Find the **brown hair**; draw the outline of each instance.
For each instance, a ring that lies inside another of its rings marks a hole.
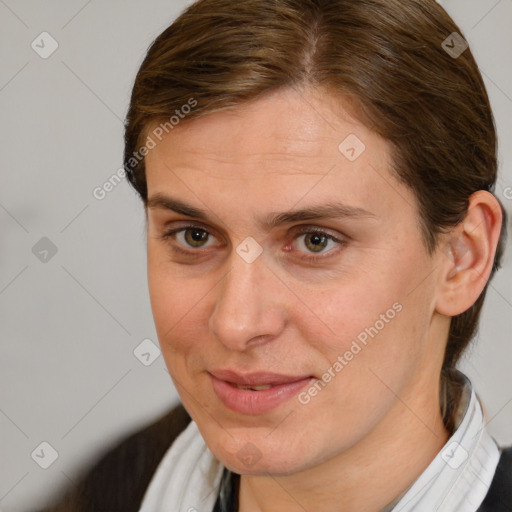
[[[324,88],[355,100],[361,120],[390,143],[395,175],[415,193],[419,209],[419,223],[427,249],[431,254],[436,247],[440,233],[458,224],[465,216],[470,195],[479,189],[493,192],[497,177],[496,136],[493,116],[482,78],[469,48],[456,58],[448,54],[441,43],[454,32],[462,32],[442,8],[433,0],[247,0],[200,0],[191,6],[153,42],[136,77],[126,122],[125,143],[125,168],[129,179],[145,203],[147,199],[144,160],[139,154],[148,142],[149,127],[160,121],[168,132],[176,124],[168,120],[176,114],[186,122],[209,113],[231,108],[279,88],[307,85]],[[443,417],[448,429],[454,431],[453,414],[458,401],[456,383],[450,372],[475,333],[487,286],[478,299],[466,312],[452,318],[441,378],[441,402]],[[504,221],[491,276],[499,266],[505,239]]]

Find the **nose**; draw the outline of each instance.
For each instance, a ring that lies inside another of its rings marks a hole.
[[[285,308],[283,302],[283,286],[266,265],[262,254],[253,263],[247,263],[237,253],[233,251],[230,270],[216,288],[217,293],[215,306],[209,320],[209,328],[213,335],[229,350],[243,351],[252,346],[264,344],[276,338],[283,330],[286,323]]]

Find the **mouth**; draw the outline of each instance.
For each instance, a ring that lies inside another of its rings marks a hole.
[[[209,372],[212,382],[213,389],[217,396],[226,407],[236,412],[251,415],[261,414],[273,409],[287,401],[298,393],[304,387],[316,379],[310,375],[286,375],[262,372],[247,374],[242,374],[229,370],[214,370]]]

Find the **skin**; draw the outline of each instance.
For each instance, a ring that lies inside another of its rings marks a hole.
[[[416,202],[413,192],[393,178],[388,143],[352,117],[346,102],[323,91],[308,88],[301,90],[283,89],[229,111],[219,112],[176,126],[146,157],[148,192],[148,280],[154,318],[165,361],[184,405],[195,422],[211,451],[226,466],[241,475],[240,512],[333,510],[377,512],[391,502],[422,473],[449,438],[440,414],[438,381],[451,317],[464,311],[477,299],[490,273],[501,222],[500,210],[491,194],[484,192],[473,194],[465,221],[446,234],[433,256],[427,253],[419,228]],[[374,324],[397,302],[402,308],[326,386],[305,405],[293,398],[264,414],[250,416],[228,410],[215,393],[207,370],[228,368],[243,373],[266,371],[289,375],[314,375],[318,380],[349,347],[358,334]],[[271,213],[300,209],[335,201],[366,210],[371,215],[356,217],[331,217],[292,222],[268,228],[258,221]],[[202,221],[151,203],[159,193],[207,211],[208,219]],[[352,163],[337,148],[349,134],[355,134],[367,147]],[[183,228],[190,223],[208,232],[202,246],[191,246],[185,232],[165,238],[168,230]],[[302,228],[320,228],[344,243],[329,241],[317,253],[309,235],[297,233]],[[250,235],[264,251],[253,263],[247,263],[235,250]],[[237,456],[248,442],[255,446],[260,458],[249,466]]]

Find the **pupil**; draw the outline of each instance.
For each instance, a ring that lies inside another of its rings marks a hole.
[[[327,241],[326,237],[323,236],[318,234],[311,234],[311,235],[307,237],[307,242],[312,245],[312,250],[316,252],[320,252],[326,245],[326,241]]]

